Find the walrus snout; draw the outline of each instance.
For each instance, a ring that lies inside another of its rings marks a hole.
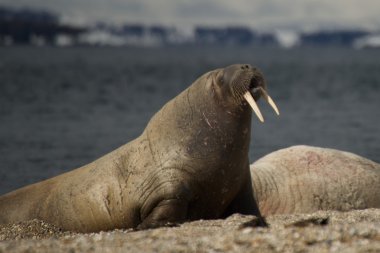
[[[257,102],[258,98],[259,99],[262,94],[260,90],[261,90],[261,88],[265,90],[266,88],[266,83],[262,73],[257,69],[252,69],[252,76],[249,85],[249,89]]]
[[[234,98],[240,103],[245,100],[251,107],[261,122],[264,122],[264,119],[259,108],[255,102],[262,96],[270,105],[273,108],[277,115],[279,115],[279,111],[276,105],[272,99],[268,94],[266,90],[266,83],[262,72],[258,69],[248,64],[236,64],[227,67],[223,70],[222,81],[230,85],[231,92]]]
[[[218,87],[226,92],[231,94],[233,100],[237,105],[241,105],[247,102],[251,107],[261,122],[264,122],[264,119],[259,108],[255,102],[262,96],[270,105],[275,111],[278,116],[280,112],[272,99],[266,91],[266,83],[262,72],[258,69],[248,64],[235,64],[224,68],[217,71],[214,77],[214,82]]]

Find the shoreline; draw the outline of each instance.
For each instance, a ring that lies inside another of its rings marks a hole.
[[[127,251],[138,252],[242,252],[250,251],[258,252],[380,252],[380,209],[366,209],[345,212],[333,211],[320,211],[310,214],[275,215],[266,218],[270,227],[257,227],[256,216],[234,214],[226,219],[212,220],[201,220],[183,223],[175,227],[168,227],[136,231],[131,229],[83,234],[63,231],[56,227],[37,220],[29,221],[11,225],[0,226],[0,252],[123,252]]]

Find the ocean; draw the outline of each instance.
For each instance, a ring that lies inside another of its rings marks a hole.
[[[281,114],[278,118],[268,105],[260,100],[259,105],[265,118],[265,123],[260,123],[257,118],[253,117],[250,156],[251,162],[273,151],[293,145],[302,144],[333,148],[353,152],[380,163],[380,50],[357,50],[349,48],[296,48],[292,49],[239,47],[190,47],[183,46],[164,48],[98,48],[0,47],[0,195],[25,185],[46,179],[86,164],[139,136],[150,118],[170,99],[177,95],[202,74],[210,70],[236,63],[248,63],[256,66],[263,71],[267,81],[269,93],[278,105]]]

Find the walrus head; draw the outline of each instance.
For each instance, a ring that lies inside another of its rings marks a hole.
[[[277,115],[279,115],[279,111],[275,103],[266,91],[266,83],[262,73],[258,69],[246,64],[235,64],[225,68],[217,70],[213,76],[212,85],[215,85],[219,88],[214,90],[225,98],[227,97],[231,98],[231,101],[224,101],[234,103],[238,105],[244,105],[249,104],[261,122],[265,121],[255,101],[256,101],[262,96],[270,105],[273,108]]]

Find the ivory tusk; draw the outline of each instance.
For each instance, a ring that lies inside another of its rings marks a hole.
[[[278,108],[271,97],[268,94],[265,90],[264,88],[260,87],[260,89],[264,98],[273,109],[276,113],[278,115],[280,114]]]
[[[257,104],[253,98],[250,92],[248,90],[244,95],[244,97],[251,107],[261,122],[264,122],[264,119]]]

